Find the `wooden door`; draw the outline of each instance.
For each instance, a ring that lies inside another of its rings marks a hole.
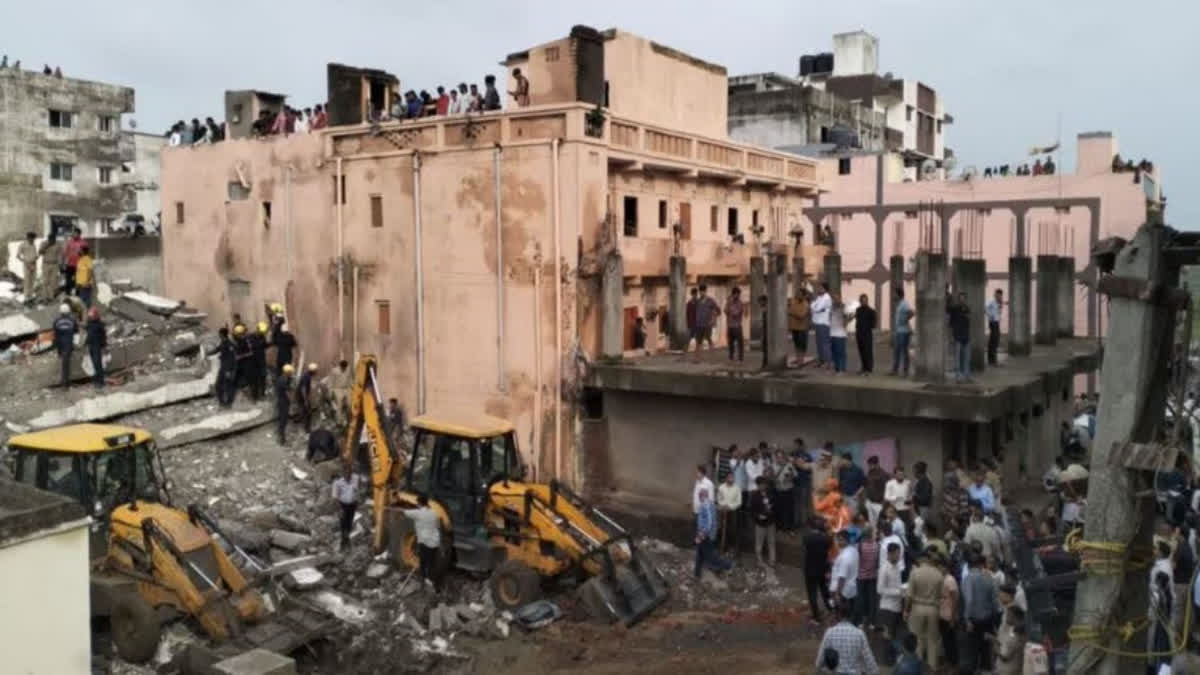
[[[638,309],[634,307],[624,309],[624,350],[634,350],[634,336],[636,321],[638,314]]]
[[[690,203],[685,202],[681,202],[679,206],[679,214],[680,236],[680,240],[689,240],[691,233],[691,212]]]

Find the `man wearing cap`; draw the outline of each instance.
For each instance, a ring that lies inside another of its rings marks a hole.
[[[932,672],[938,671],[941,654],[941,634],[939,626],[939,613],[942,604],[943,594],[944,574],[936,567],[930,554],[926,553],[920,557],[916,568],[909,576],[904,607],[904,616],[909,629],[918,639],[917,655],[929,665]]]
[[[266,355],[268,324],[264,321],[259,321],[256,327],[256,331],[247,338],[250,350],[250,357],[248,365],[249,371],[248,376],[252,400],[258,401],[262,399],[265,394],[266,380]]]
[[[312,403],[311,399],[312,379],[316,374],[318,367],[316,363],[309,363],[302,374],[298,379],[296,390],[296,398],[300,411],[300,420],[306,433],[311,433]]]
[[[219,336],[219,343],[216,350],[219,365],[217,380],[215,384],[215,392],[219,406],[224,407],[231,406],[236,395],[237,383],[237,372],[236,368],[237,360],[234,343],[230,340],[228,327],[221,327],[218,332]]]
[[[65,303],[59,306],[59,315],[52,324],[54,336],[54,345],[61,361],[61,385],[65,391],[69,386],[70,382],[71,359],[74,347],[74,338],[79,328],[77,321],[72,315],[70,306]]]
[[[280,445],[286,445],[286,428],[289,420],[290,406],[290,393],[294,369],[291,364],[286,364],[275,381],[275,385],[277,440]]]
[[[102,389],[105,385],[105,376],[103,362],[103,352],[107,345],[107,337],[105,324],[101,319],[98,307],[91,307],[88,312],[85,330],[85,340],[93,369],[93,381],[96,389]]]

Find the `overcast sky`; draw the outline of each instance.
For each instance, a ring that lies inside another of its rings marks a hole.
[[[506,54],[565,35],[573,24],[623,28],[726,66],[731,74],[772,71],[795,75],[798,55],[831,49],[831,34],[865,28],[880,38],[880,70],[922,80],[939,91],[955,121],[946,138],[962,166],[1021,162],[1029,145],[1052,143],[1061,113],[1065,167],[1073,166],[1074,137],[1080,131],[1111,130],[1117,135],[1122,157],[1149,158],[1159,167],[1169,199],[1168,221],[1178,227],[1200,227],[1197,115],[1200,99],[1195,70],[1200,64],[1200,9],[1187,1],[1045,0],[880,0],[876,2],[812,2],[808,0],[691,0],[606,0],[602,2],[447,0],[424,2],[385,0],[198,1],[126,0],[122,2],[6,0],[0,50],[27,67],[61,66],[66,75],[134,86],[138,129],[158,132],[175,119],[221,115],[223,90],[253,88],[288,94],[300,108],[325,98],[325,63],[333,61],[385,69],[397,75],[405,88],[422,89],[464,80],[480,82]]]

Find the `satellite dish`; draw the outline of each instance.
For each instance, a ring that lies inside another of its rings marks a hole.
[[[936,172],[938,167],[936,161],[931,159],[926,159],[921,166],[921,175],[924,177],[932,177]]]
[[[956,158],[953,156],[943,159],[943,167],[948,175],[956,166]]]

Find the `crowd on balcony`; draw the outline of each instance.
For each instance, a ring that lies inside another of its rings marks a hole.
[[[1149,160],[1143,159],[1136,164],[1131,160],[1127,160],[1123,161],[1119,154],[1114,154],[1111,169],[1113,173],[1132,172],[1153,172],[1154,168],[1153,164]]]
[[[371,121],[406,120],[437,116],[458,115],[498,111],[502,109],[501,97],[497,89],[495,75],[486,75],[482,93],[477,84],[469,84],[462,82],[448,90],[443,86],[436,87],[436,95],[426,90],[409,90],[402,95],[396,94],[387,109],[373,108]],[[529,105],[529,82],[519,69],[513,69],[516,88],[508,93],[519,108]]]
[[[985,178],[1016,176],[1030,176],[1051,175],[1055,174],[1057,167],[1051,157],[1046,157],[1044,162],[1039,158],[1033,165],[1023,164],[1013,167],[1007,164],[985,168],[983,176]]]

